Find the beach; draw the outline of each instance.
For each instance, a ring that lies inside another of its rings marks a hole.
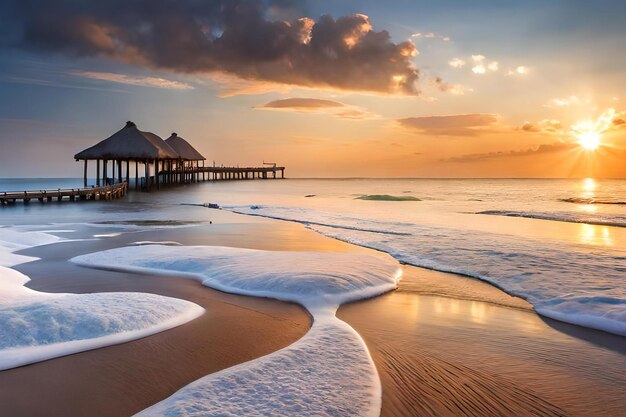
[[[337,316],[353,327],[367,344],[381,379],[383,398],[381,415],[525,415],[618,416],[626,406],[624,369],[626,348],[621,337],[540,318],[528,303],[474,279],[403,265],[403,277],[396,291],[376,298],[341,306]],[[192,301],[207,309],[205,314],[185,325],[134,341],[80,353],[0,372],[2,415],[93,415],[122,416],[137,413],[203,376],[272,353],[300,339],[309,329],[312,319],[301,306],[267,299],[226,294],[175,276],[155,276],[82,268],[66,261],[74,256],[123,246],[137,241],[176,242],[185,245],[215,245],[279,251],[305,251],[351,253],[380,253],[323,236],[294,223],[250,217],[190,206],[186,212],[213,222],[152,229],[147,226],[126,234],[109,224],[101,224],[98,234],[110,236],[93,240],[57,243],[25,250],[18,253],[41,259],[14,267],[32,279],[28,286],[44,292],[68,292],[137,291],[154,293]],[[73,226],[72,239],[93,236],[93,226]]]

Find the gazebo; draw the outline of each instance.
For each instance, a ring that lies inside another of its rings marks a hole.
[[[133,162],[135,166],[135,189],[139,188],[140,181],[139,172],[139,164],[144,164],[144,175],[143,186],[148,190],[152,184],[150,173],[150,165],[154,166],[154,183],[158,189],[160,182],[160,173],[164,169],[171,174],[173,162],[180,159],[179,154],[159,136],[153,133],[140,131],[134,123],[130,121],[122,129],[93,146],[75,154],[76,161],[84,160],[84,185],[87,187],[88,160],[96,160],[96,185],[100,187],[100,176],[102,172],[102,185],[123,181],[123,172],[122,166],[124,162],[126,166],[125,181],[129,183],[130,175],[130,163]],[[108,177],[109,160],[111,164],[111,181]],[[171,175],[165,175],[165,180],[171,180]],[[116,164],[117,166],[117,179],[116,176]]]
[[[187,141],[183,138],[179,136],[174,132],[165,141],[178,155],[176,170],[181,176],[180,182],[187,181],[186,173],[190,173],[191,175],[190,181],[198,181],[197,174],[199,170],[199,162],[202,161],[202,166],[204,169],[204,161],[207,159],[201,154]],[[203,180],[205,174],[203,171]]]

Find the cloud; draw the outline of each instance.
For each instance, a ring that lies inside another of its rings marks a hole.
[[[284,0],[217,0],[207,1],[181,0],[173,2],[146,0],[74,1],[10,0],[16,12],[16,18],[0,17],[0,24],[19,24],[21,34],[12,46],[30,50],[86,57],[98,57],[132,64],[146,68],[201,74],[226,73],[247,80],[310,87],[393,94],[417,94],[416,83],[420,74],[411,61],[418,52],[411,41],[393,43],[388,31],[375,31],[368,17],[360,14],[334,18],[325,14],[316,21],[306,17],[290,20],[268,20],[268,16],[283,16],[277,11],[299,2]]]
[[[455,68],[462,68],[466,63],[465,61],[459,58],[454,58],[448,62],[449,65]]]
[[[493,72],[498,71],[499,67],[499,63],[496,61],[492,61],[488,63],[486,61],[486,57],[483,55],[472,55],[471,58],[474,64],[474,65],[471,69],[473,73],[481,75],[485,74],[489,71]]]
[[[543,106],[549,108],[554,108],[554,107],[558,108],[569,107],[573,106],[586,105],[591,103],[591,99],[582,99],[575,95],[571,95],[568,97],[560,98],[556,98],[551,100]]]
[[[626,111],[617,112],[614,108],[609,108],[594,120],[593,119],[581,120],[572,125],[570,129],[572,134],[577,135],[587,132],[602,133],[612,130],[619,129],[626,127]]]
[[[424,33],[420,32],[416,32],[411,35],[412,38],[438,39],[447,42],[451,40],[449,36],[438,34],[434,32],[428,32]]]
[[[510,69],[507,73],[508,76],[516,76],[514,75],[520,76],[527,75],[529,71],[528,67],[524,66],[517,66],[516,68],[512,69]]]
[[[538,122],[531,122],[525,121],[518,129],[526,132],[541,133],[562,133],[562,125],[560,121],[552,119],[545,119]]]
[[[125,84],[159,88],[163,89],[184,90],[194,89],[194,87],[188,84],[176,81],[155,77],[139,77],[122,74],[103,72],[74,71],[70,74],[85,78]]]
[[[578,145],[574,143],[556,142],[552,144],[543,144],[537,147],[521,150],[505,151],[501,151],[482,153],[468,154],[450,158],[442,159],[441,162],[456,162],[460,163],[475,162],[490,159],[520,157],[544,154],[549,154],[568,151],[578,148]]]
[[[396,120],[400,125],[413,131],[423,134],[438,136],[475,136],[481,133],[485,133],[493,131],[498,125],[500,119],[498,115],[477,113],[475,114],[470,114],[435,116],[413,117]]]
[[[537,122],[524,122],[517,130],[534,133],[538,133],[555,134],[563,136],[571,136],[575,138],[582,133],[588,132],[592,132],[600,134],[609,131],[626,127],[626,111],[619,112],[612,108],[609,108],[601,114],[595,119],[580,120],[570,126],[569,129],[564,129],[560,121],[552,119],[547,119]]]
[[[256,107],[257,109],[272,110],[279,110],[305,112],[310,112],[325,113],[333,115],[337,117],[351,119],[362,119],[366,117],[367,113],[357,107],[347,105],[338,101],[312,98],[286,98],[272,101],[261,106]]]
[[[453,84],[447,83],[440,77],[436,77],[430,81],[431,85],[435,86],[439,91],[444,92],[450,93],[454,95],[463,95],[467,92],[472,92],[473,90],[462,85],[458,84]]]
[[[282,109],[292,109],[299,110],[335,108],[340,107],[346,107],[343,103],[331,100],[308,98],[290,98],[286,99],[283,99],[272,101],[262,106],[263,108]]]

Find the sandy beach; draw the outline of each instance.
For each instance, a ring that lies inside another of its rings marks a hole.
[[[418,415],[525,415],[618,416],[626,406],[623,390],[626,347],[622,338],[539,318],[526,303],[478,280],[407,266],[398,290],[377,298],[343,306],[337,315],[361,334],[372,354],[383,383],[383,416]],[[53,244],[21,251],[41,259],[15,268],[33,278],[28,287],[49,292],[143,291],[190,300],[206,308],[207,313],[186,325],[129,343],[94,350],[0,372],[0,416],[30,415],[35,416],[82,415],[127,416],[142,410],[202,376],[279,350],[303,336],[311,324],[307,312],[297,305],[265,299],[232,295],[206,288],[193,281],[171,276],[150,276],[82,268],[67,262],[72,256],[122,246],[137,241],[173,241],[188,245],[221,245],[272,250],[362,252],[373,251],[327,238],[292,223],[255,219],[222,212],[210,214],[214,224],[126,233],[101,239]],[[94,228],[79,227],[75,236],[89,237]]]

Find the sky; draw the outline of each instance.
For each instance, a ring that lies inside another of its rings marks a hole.
[[[626,2],[619,0],[580,1],[536,0],[496,2],[492,1],[326,0],[127,0],[91,1],[0,0],[0,177],[81,177],[83,165],[73,160],[73,155],[120,130],[127,120],[166,139],[174,131],[194,145],[212,164],[250,166],[272,161],[285,166],[289,177],[626,177],[626,57],[624,53]]]

